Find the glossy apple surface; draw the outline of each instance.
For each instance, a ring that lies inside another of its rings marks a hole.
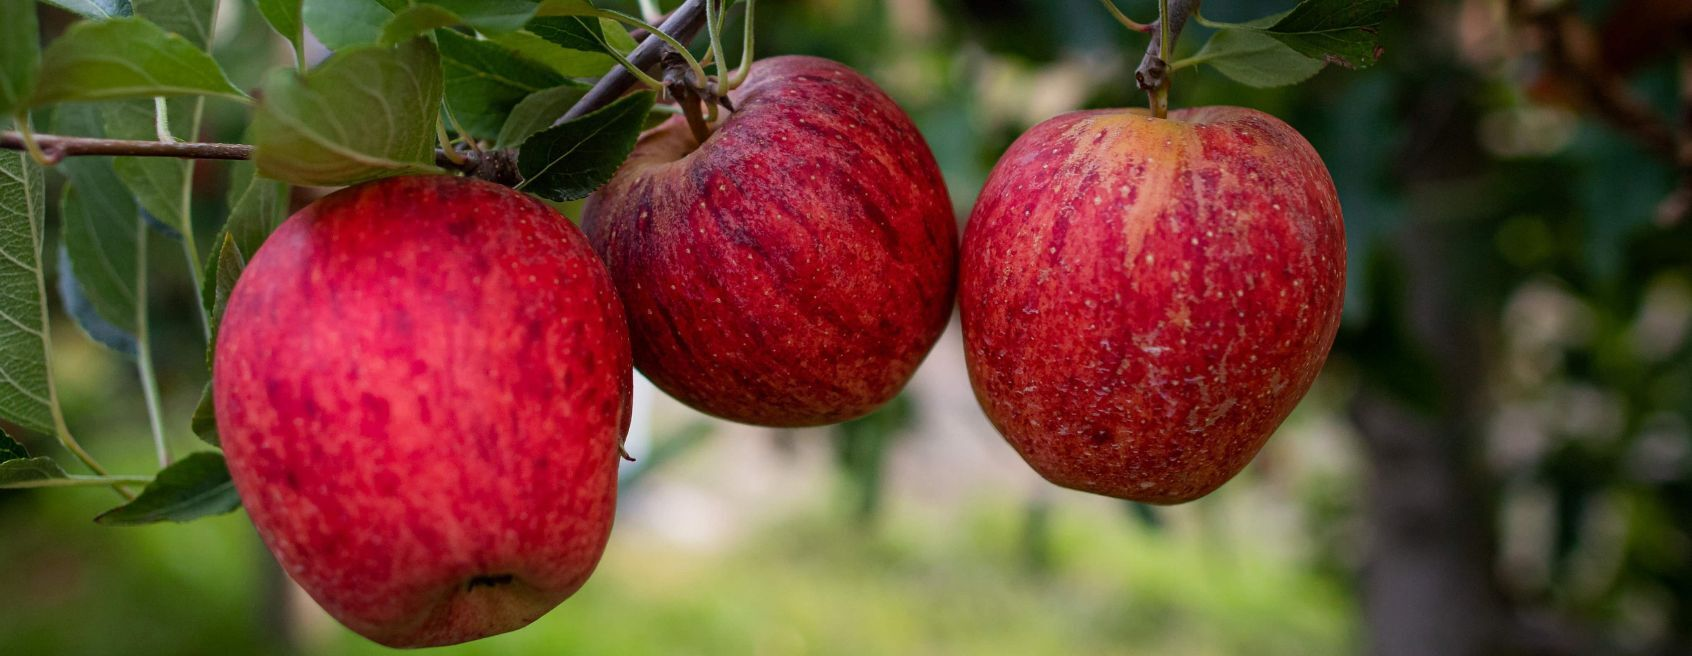
[[[953,303],[957,228],[943,180],[926,143],[900,108],[869,80],[839,63],[811,57],[759,59],[747,83],[732,95],[737,108],[701,146],[679,117],[645,134],[614,179],[591,198],[584,210],[583,230],[606,262],[627,310],[636,366],[665,392],[701,411],[738,422],[774,426],[806,426],[838,422],[866,414],[897,395],[942,332]]]
[[[1176,503],[1200,497],[1225,483],[1247,464],[1307,391],[1324,363],[1339,325],[1344,287],[1345,244],[1340,205],[1330,176],[1313,148],[1290,126],[1261,112],[1229,106],[1174,111],[1167,121],[1124,110],[1078,112],[1054,118],[1022,135],[995,167],[966,228],[960,268],[960,304],[971,382],[987,415],[1018,452],[1045,478],[1064,487],[1144,502]]]
[[[260,535],[290,576],[339,621],[380,644],[407,647],[451,644],[523,627],[578,590],[594,568],[607,541],[614,510],[619,441],[625,430],[632,373],[622,312],[602,265],[567,218],[520,193],[489,183],[450,177],[411,177],[367,183],[323,198],[288,219],[252,258],[230,297],[217,342],[213,388],[220,433],[237,489]]]

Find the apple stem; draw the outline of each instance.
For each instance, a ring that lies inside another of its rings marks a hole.
[[[1197,11],[1202,0],[1159,0],[1160,18],[1153,26],[1152,36],[1141,63],[1136,70],[1135,77],[1139,88],[1148,92],[1150,107],[1154,116],[1165,119],[1167,115],[1167,99],[1170,82],[1170,71],[1168,62],[1180,33],[1189,17]]]
[[[709,124],[701,109],[702,98],[697,85],[690,75],[690,68],[675,52],[669,52],[663,59],[665,67],[664,86],[681,110],[696,141],[702,145],[711,133]]]

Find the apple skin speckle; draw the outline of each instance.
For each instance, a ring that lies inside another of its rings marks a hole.
[[[251,259],[230,298],[217,341],[213,389],[220,433],[237,490],[261,538],[291,577],[340,622],[376,642],[400,648],[452,644],[520,628],[573,594],[590,575],[608,539],[614,513],[619,441],[628,428],[632,371],[624,317],[606,271],[576,227],[554,210],[518,192],[491,183],[445,176],[392,178],[341,190],[288,218]]]
[[[587,201],[582,228],[608,265],[627,309],[636,366],[661,389],[698,410],[733,421],[770,426],[805,426],[835,423],[867,414],[897,394],[938,339],[953,307],[958,226],[938,166],[921,135],[899,107],[868,79],[843,65],[819,58],[790,56],[758,60],[745,86],[732,94],[736,109],[701,146],[679,117],[647,132],[615,178]]]
[[[1331,348],[1341,316],[1346,260],[1343,220],[1333,181],[1314,149],[1292,128],[1267,114],[1243,108],[1209,107],[1173,111],[1167,121],[1124,110],[1080,111],[1051,119],[1025,133],[998,162],[966,227],[960,266],[960,309],[971,383],[989,419],[1033,468],[1055,485],[1147,503],[1172,504],[1202,497],[1235,476],[1253,457],[1309,389]]]

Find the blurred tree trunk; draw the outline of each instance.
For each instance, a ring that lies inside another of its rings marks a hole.
[[[1406,327],[1437,372],[1440,381],[1437,411],[1417,410],[1367,383],[1352,402],[1351,415],[1362,438],[1370,467],[1368,555],[1362,583],[1369,652],[1381,656],[1437,654],[1455,656],[1500,653],[1505,602],[1492,574],[1495,538],[1492,533],[1491,504],[1477,463],[1477,447],[1482,441],[1486,376],[1479,331],[1463,304],[1462,267],[1452,261],[1451,236],[1438,227],[1448,222],[1412,220],[1396,246],[1404,266]]]

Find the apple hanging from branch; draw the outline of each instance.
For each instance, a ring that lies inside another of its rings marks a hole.
[[[603,266],[571,222],[537,200],[493,183],[441,176],[386,179],[336,192],[292,216],[257,251],[229,298],[216,345],[214,390],[219,429],[235,485],[260,535],[290,576],[346,626],[384,645],[414,647],[456,643],[523,627],[572,594],[589,577],[606,543],[614,513],[619,442],[629,423],[631,367],[622,311]]]
[[[697,409],[732,421],[771,426],[805,426],[835,423],[867,414],[896,395],[941,334],[953,303],[957,230],[943,180],[928,146],[900,108],[869,80],[845,66],[822,58],[789,56],[757,61],[744,86],[732,94],[734,110],[702,142],[680,116],[644,134],[621,170],[585,206],[583,228],[609,268],[628,313],[635,365],[660,388]]]
[[[1237,25],[1197,20],[1219,30],[1196,56],[1170,63],[1174,40],[1198,2],[1165,0],[1159,21],[1143,26],[1103,2],[1129,28],[1154,35],[1135,80],[1149,94],[1151,110],[1088,110],[1059,116],[1034,127],[1017,140],[993,170],[966,227],[960,265],[960,306],[971,385],[990,420],[1036,472],[1060,486],[1141,502],[1180,503],[1209,494],[1243,469],[1307,392],[1324,363],[1339,326],[1345,286],[1346,239],[1337,191],[1318,154],[1296,130],[1263,112],[1229,106],[1166,111],[1170,73],[1203,62],[1252,85],[1271,86],[1301,81],[1330,62],[1366,66],[1376,55],[1373,27],[1393,2],[1305,3],[1279,16]]]

